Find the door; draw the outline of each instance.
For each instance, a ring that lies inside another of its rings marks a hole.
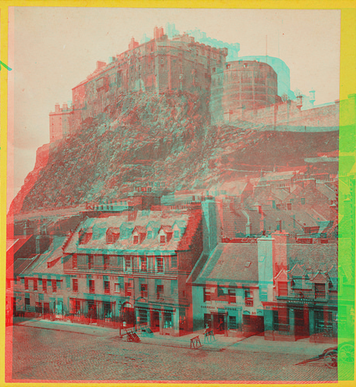
[[[221,314],[214,314],[213,317],[213,324],[214,334],[225,334],[226,327],[225,326],[226,321],[225,320],[225,315]]]
[[[95,301],[91,300],[89,300],[88,303],[88,316],[90,320],[90,322],[95,323],[97,322],[97,310]]]
[[[308,309],[306,308],[302,309],[295,309],[295,315],[294,313],[295,319],[295,335],[296,339],[299,339],[304,338],[309,336],[309,328]]]
[[[160,321],[159,312],[155,311],[152,311],[151,326],[151,328],[152,332],[156,332],[159,331],[159,325]]]

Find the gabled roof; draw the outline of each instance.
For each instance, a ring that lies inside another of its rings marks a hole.
[[[167,234],[167,233],[171,233],[173,232],[172,227],[173,226],[162,225],[159,230],[159,231],[162,230]]]
[[[326,283],[330,280],[329,279],[326,273],[324,273],[320,270],[318,270],[318,271],[315,275],[310,278],[310,282],[317,283]]]
[[[275,277],[275,281],[280,281],[287,282],[288,280],[288,276],[287,271],[286,269],[282,269]]]
[[[133,232],[137,231],[140,234],[146,234],[146,232],[147,232],[145,227],[141,226],[136,226],[133,231]]]
[[[258,250],[257,243],[219,243],[213,251],[205,264],[197,278],[193,283],[196,284],[205,284],[211,281],[215,281],[219,283],[233,282],[234,283],[239,282],[254,283],[258,283]]]

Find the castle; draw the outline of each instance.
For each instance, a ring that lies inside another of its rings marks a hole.
[[[247,121],[265,130],[320,131],[337,130],[339,122],[339,107],[336,102],[322,107],[314,108],[315,92],[311,91],[310,104],[311,109],[303,110],[303,96],[297,96],[297,100],[293,101],[294,94],[290,89],[289,69],[281,59],[268,57],[246,57],[242,59],[227,62],[228,48],[218,48],[198,42],[194,37],[185,33],[181,35],[166,35],[162,27],[154,27],[154,38],[139,44],[133,37],[128,46],[128,50],[110,59],[108,63],[98,61],[94,72],[72,89],[72,106],[56,104],[55,111],[49,114],[50,124],[50,142],[52,143],[76,131],[84,120],[104,112],[115,100],[118,94],[138,91],[160,93],[176,90],[205,93],[210,95],[211,124],[231,123],[239,121]]]

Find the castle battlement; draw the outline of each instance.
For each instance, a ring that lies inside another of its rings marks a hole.
[[[171,40],[165,35],[162,27],[155,27],[154,32],[154,38],[140,45],[133,37],[128,46],[128,50],[109,59],[109,63],[98,61],[96,68],[88,77],[72,89],[72,107],[68,109],[57,109],[50,113],[50,121],[51,143],[78,129],[82,121],[103,112],[105,108],[113,102],[118,94],[138,91],[159,93],[172,90],[195,91],[210,91],[211,74],[220,68],[224,67],[228,50],[224,48],[215,48],[195,41],[193,37],[186,34],[174,36]],[[70,117],[65,118],[69,113]]]

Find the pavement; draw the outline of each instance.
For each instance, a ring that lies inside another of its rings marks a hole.
[[[303,339],[291,342],[271,341],[265,340],[263,335],[259,335],[247,337],[226,337],[222,335],[216,335],[214,340],[208,342],[204,342],[204,337],[203,330],[178,337],[167,336],[161,335],[157,332],[149,334],[145,333],[137,332],[142,344],[156,345],[164,347],[183,348],[190,348],[192,338],[198,336],[202,346],[191,350],[202,351],[242,351],[276,353],[295,354],[306,355],[311,358],[320,355],[325,349],[335,346],[329,343],[312,343],[307,339]],[[54,321],[38,319],[23,319],[19,321],[14,321],[14,325],[18,325],[47,330],[61,331],[70,332],[92,336],[102,337],[110,340],[127,341],[126,336],[120,337],[119,330],[98,326],[95,324],[84,325],[67,321]]]

